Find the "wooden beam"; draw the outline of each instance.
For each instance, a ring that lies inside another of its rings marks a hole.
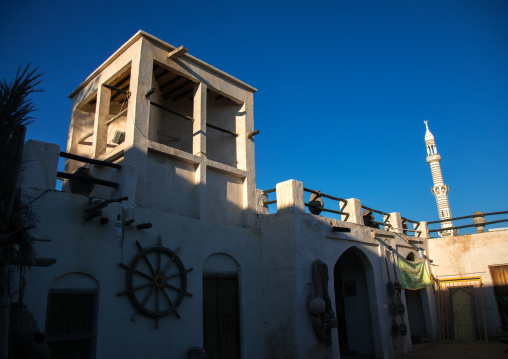
[[[187,53],[188,49],[189,48],[184,48],[183,45],[179,47],[168,53],[168,58],[174,60],[180,57],[186,53]]]
[[[176,92],[193,83],[191,80],[187,80],[187,81],[171,90],[166,93],[163,94],[162,97],[165,98],[169,97],[172,94]]]
[[[170,109],[164,106],[158,104],[154,102],[150,101],[150,103],[151,105],[166,111],[186,120],[193,122],[194,120],[194,118],[182,114],[176,111]]]
[[[114,101],[117,97],[121,95],[123,93],[118,92],[116,93],[112,96],[110,101]],[[120,89],[122,90],[128,92],[129,86],[129,84],[127,84],[127,85]],[[128,95],[127,95],[125,96],[130,96]]]
[[[181,98],[193,92],[195,90],[192,88],[190,89],[189,89],[185,91],[184,91],[178,95],[177,95],[171,99],[173,100],[171,101],[176,101]]]
[[[91,182],[96,184],[114,188],[118,188],[119,187],[118,183],[104,180],[102,180],[92,177],[84,176],[73,174],[62,172],[57,172],[57,178],[61,178],[65,179],[82,181]]]
[[[12,265],[27,266],[48,267],[56,263],[56,258],[48,258],[26,257],[18,257],[16,256],[12,257],[8,257],[4,256],[0,258],[0,263],[4,264],[6,263]]]
[[[131,94],[129,92],[122,89],[118,88],[117,87],[106,84],[101,85],[103,86],[111,90],[112,90],[122,93],[126,95],[127,95]]]
[[[83,162],[101,166],[105,166],[117,169],[121,169],[122,167],[121,165],[99,160],[93,159],[86,157],[73,154],[61,151],[60,153],[60,157],[62,157]]]
[[[157,80],[162,77],[166,75],[169,71],[166,69],[156,64],[154,64],[153,70],[156,81]],[[161,72],[158,74],[155,73],[159,71]]]
[[[159,87],[159,89],[161,92],[167,87],[178,81],[180,78],[181,77],[177,76],[172,79],[168,81]]]

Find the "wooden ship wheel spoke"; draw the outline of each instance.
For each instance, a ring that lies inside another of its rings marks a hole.
[[[193,296],[186,290],[187,284],[187,273],[193,269],[186,269],[178,256],[171,250],[161,245],[160,240],[157,246],[143,248],[137,240],[138,253],[131,261],[129,265],[122,263],[118,264],[123,268],[127,270],[126,275],[126,291],[117,294],[120,295],[127,295],[137,311],[132,318],[133,322],[137,315],[141,314],[148,317],[154,318],[156,323],[156,328],[158,328],[158,319],[174,313],[179,319],[180,316],[176,309],[181,303],[185,296]]]

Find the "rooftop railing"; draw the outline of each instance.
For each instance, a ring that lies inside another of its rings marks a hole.
[[[410,235],[418,237],[423,236],[429,236],[426,232],[427,226],[422,227],[420,222],[408,219],[395,212],[391,213],[386,212],[362,205],[358,199],[346,199],[330,195],[320,191],[303,187],[303,183],[291,180],[279,184],[274,188],[267,190],[261,191],[263,197],[262,201],[264,213],[274,213],[273,208],[268,206],[276,204],[277,206],[276,212],[292,207],[297,208],[303,211],[307,210],[309,214],[320,215],[324,217],[337,219],[344,222],[355,223],[378,229]],[[322,212],[330,213],[333,215],[339,215],[339,218],[323,216]],[[328,203],[338,203],[338,209],[332,209]],[[376,220],[375,213],[382,216],[382,221]],[[325,204],[325,199],[333,200]],[[414,228],[409,228],[410,222]]]
[[[429,233],[443,232],[446,231],[462,229],[466,228],[475,227],[478,233],[484,232],[485,226],[499,223],[508,222],[508,219],[504,219],[491,221],[486,222],[485,216],[493,216],[497,215],[508,214],[508,211],[493,212],[487,213],[483,213],[479,211],[472,215],[464,216],[441,220],[436,221],[432,221],[426,222],[430,225],[439,224],[445,222],[455,221],[467,219],[471,218],[473,219],[471,224],[449,227],[445,227],[434,229],[429,230]]]

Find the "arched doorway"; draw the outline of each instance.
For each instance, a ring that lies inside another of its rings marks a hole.
[[[425,291],[424,289],[414,290],[409,290],[405,289],[406,305],[411,337],[413,343],[420,343],[424,341],[428,341],[428,335],[426,327],[423,306],[422,299],[422,295]],[[417,258],[413,252],[411,252],[406,256],[406,260],[414,262]]]
[[[240,268],[235,259],[226,254],[220,253],[216,253],[207,258],[203,266],[203,333],[204,347],[208,358],[215,359],[235,359],[241,357],[240,314],[239,287],[239,275]]]
[[[341,356],[355,355],[370,356],[375,356],[375,350],[372,326],[370,302],[369,297],[369,285],[367,280],[366,269],[364,263],[369,266],[367,270],[372,270],[367,258],[359,249],[352,247],[344,252],[337,261],[334,267],[334,281],[336,309],[338,324],[338,337]]]
[[[51,351],[51,358],[95,358],[98,314],[98,302],[99,282],[93,277],[85,273],[71,272],[54,279],[49,290],[46,315],[46,340]]]

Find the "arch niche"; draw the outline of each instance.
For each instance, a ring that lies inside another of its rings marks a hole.
[[[350,355],[375,356],[375,346],[373,332],[373,325],[371,309],[371,303],[375,303],[375,288],[373,270],[372,266],[364,253],[359,249],[355,247],[351,247],[342,254],[337,261],[334,267],[334,281],[336,309],[338,324],[338,338],[341,355]]]

